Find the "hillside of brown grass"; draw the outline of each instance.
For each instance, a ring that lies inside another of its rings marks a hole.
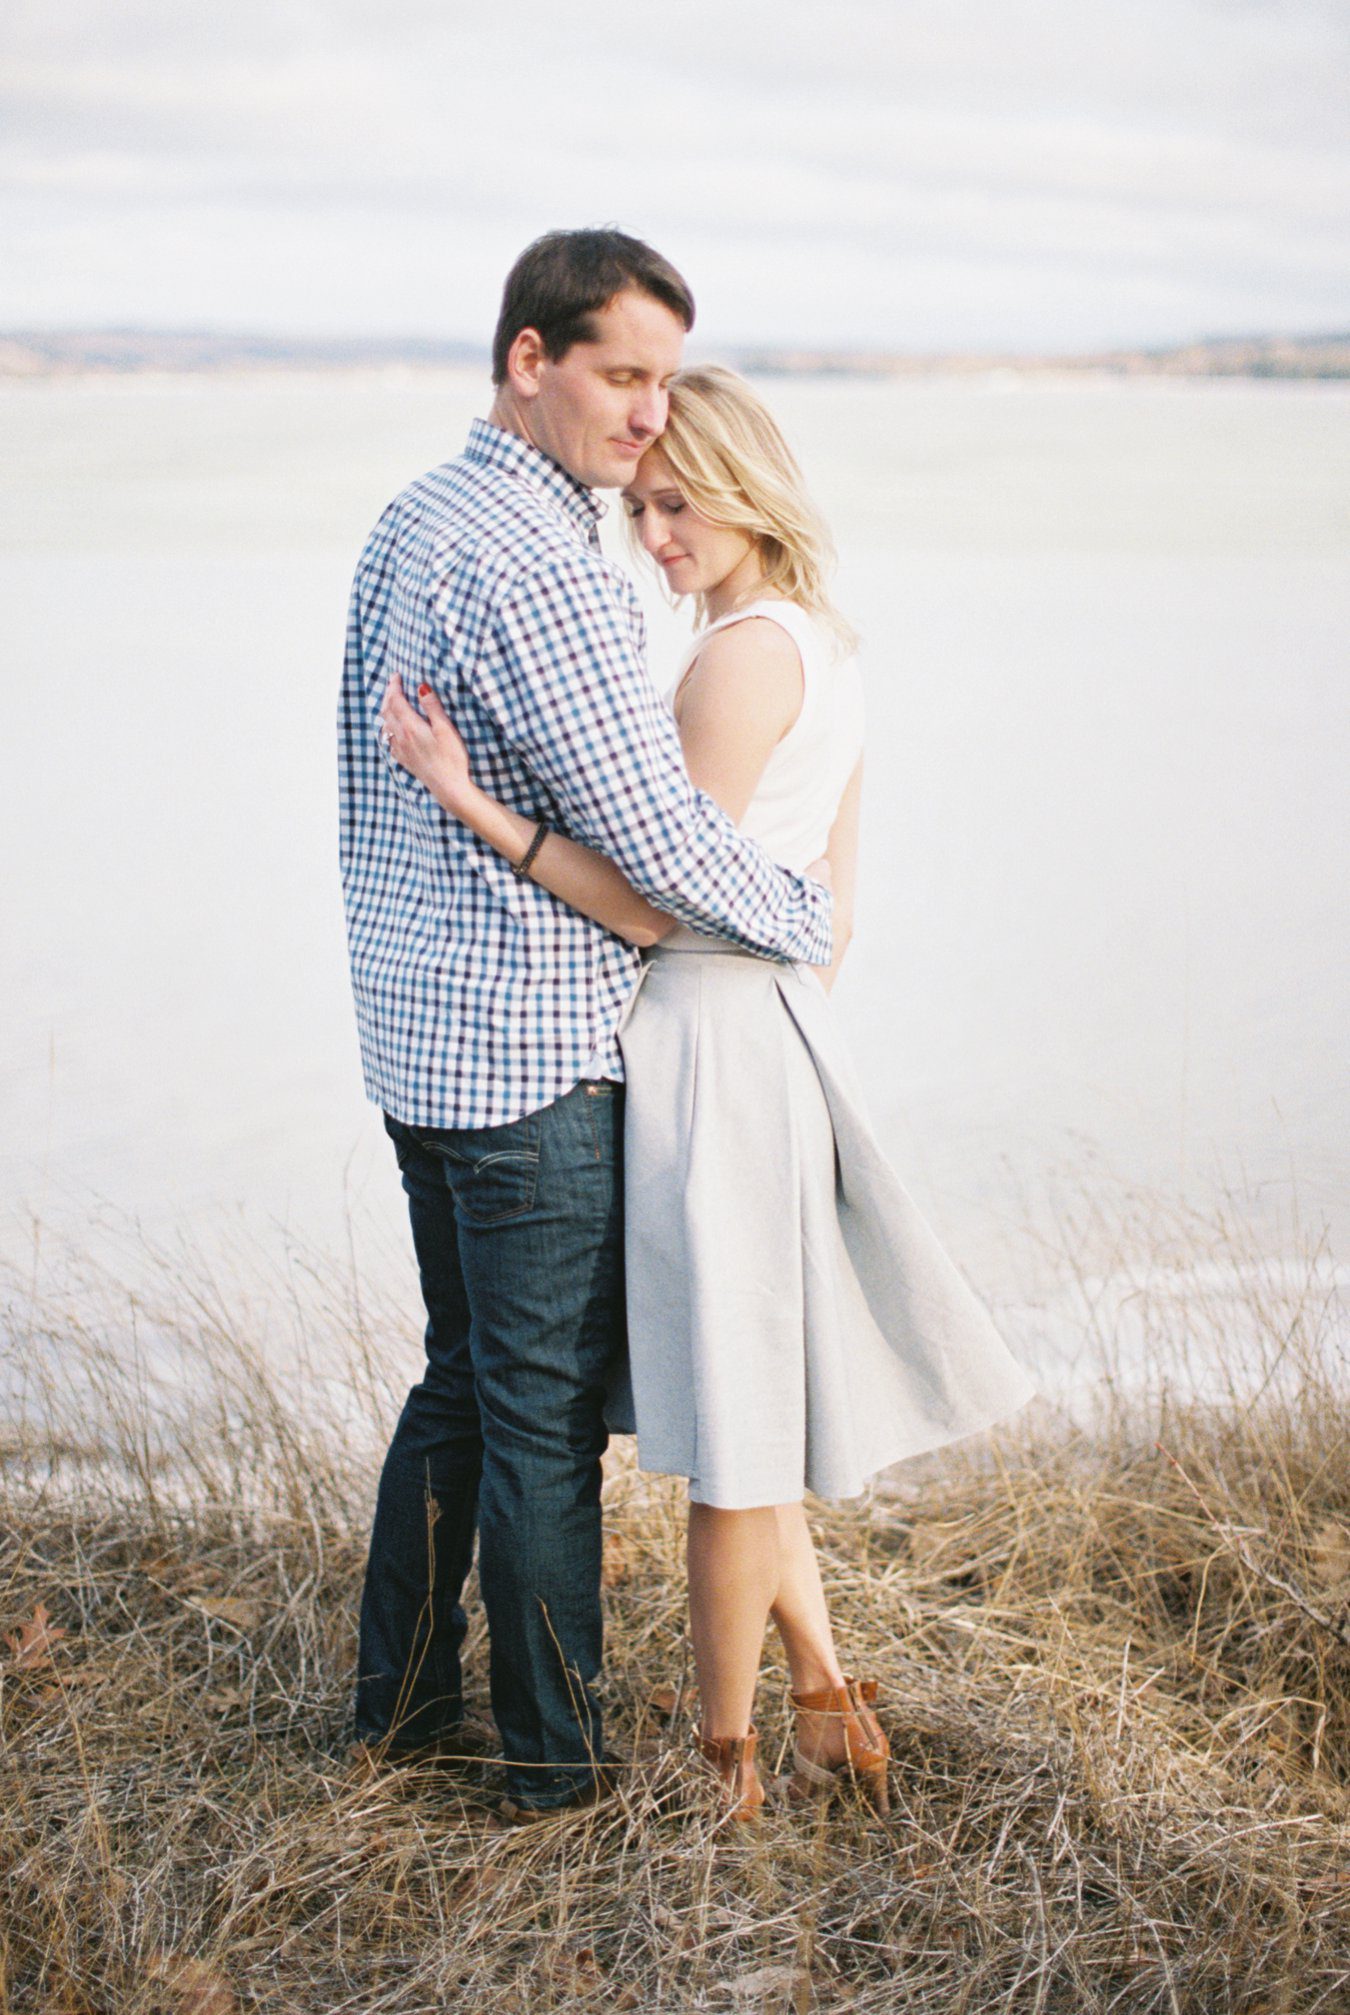
[[[194,1291],[141,1313],[177,1350],[174,1380],[74,1307],[13,1283],[7,1325],[11,1416],[0,1495],[0,2015],[441,2015],[441,2011],[853,2010],[859,2015],[1153,2011],[1172,2015],[1345,2015],[1350,1998],[1350,1397],[1312,1269],[1301,1292],[1237,1269],[1249,1375],[1224,1398],[1179,1398],[1165,1377],[1113,1399],[1110,1364],[1091,1425],[1040,1402],[1011,1430],[900,1477],[895,1493],[816,1516],[848,1665],[878,1678],[894,1747],[894,1811],[881,1823],[858,1804],[779,1813],[730,1837],[691,1771],[678,1488],[639,1477],[621,1453],[609,1478],[607,1694],[623,1789],[615,1802],[558,1829],[505,1830],[490,1815],[491,1765],[372,1773],[346,1755],[356,1607],[377,1452],[409,1346],[363,1319],[321,1334],[323,1376],[292,1354],[286,1376],[225,1300]],[[758,1714],[770,1763],[787,1735],[784,1673],[769,1645]],[[479,1711],[487,1709],[481,1625],[467,1650]],[[1177,1350],[1216,1347],[1187,1333]]]

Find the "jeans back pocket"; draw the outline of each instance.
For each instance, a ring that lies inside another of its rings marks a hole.
[[[521,1119],[497,1126],[473,1129],[412,1128],[424,1150],[441,1160],[457,1211],[474,1224],[489,1225],[529,1212],[535,1200],[540,1157],[538,1115],[528,1115]]]

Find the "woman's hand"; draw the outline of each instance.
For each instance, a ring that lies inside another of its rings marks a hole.
[[[425,713],[419,714],[408,702],[397,674],[392,676],[386,689],[381,712],[382,740],[396,761],[425,784],[443,808],[457,816],[473,791],[465,744],[429,684],[420,685],[418,695]]]
[[[827,854],[810,863],[802,872],[805,877],[821,884],[828,889],[833,890],[832,864]]]

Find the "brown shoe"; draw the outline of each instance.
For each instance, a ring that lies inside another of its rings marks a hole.
[[[788,1793],[797,1801],[828,1796],[850,1778],[855,1781],[870,1806],[880,1817],[888,1814],[890,1801],[887,1768],[891,1745],[872,1707],[877,1697],[877,1682],[846,1677],[844,1686],[789,1696],[796,1712],[838,1719],[844,1738],[844,1756],[826,1765],[804,1750],[799,1736],[794,1748],[794,1769]]]
[[[453,1729],[422,1743],[399,1742],[396,1738],[356,1739],[346,1751],[346,1761],[353,1767],[372,1774],[411,1768],[454,1769],[460,1766],[498,1758],[501,1752],[500,1738],[494,1724],[470,1713]]]
[[[588,1811],[613,1796],[616,1788],[614,1779],[604,1771],[596,1770],[590,1784],[575,1798],[557,1806],[534,1806],[506,1797],[497,1800],[491,1808],[498,1819],[508,1826],[526,1826],[564,1820]]]
[[[694,1740],[699,1753],[716,1775],[729,1816],[738,1822],[757,1819],[767,1795],[754,1761],[758,1737],[753,1723],[745,1736],[717,1739],[697,1735]]]

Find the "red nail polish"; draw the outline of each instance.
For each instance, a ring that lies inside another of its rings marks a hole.
[[[419,696],[424,698],[429,695],[431,689],[428,684],[423,683],[418,687]]]

